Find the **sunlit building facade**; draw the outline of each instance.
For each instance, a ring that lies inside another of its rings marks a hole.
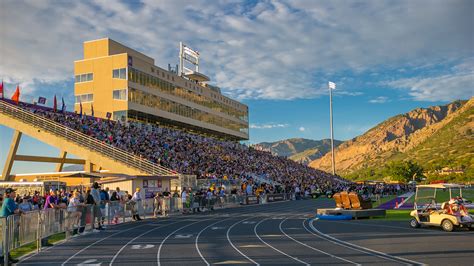
[[[225,139],[236,140],[245,140],[249,139],[248,126],[248,107],[237,101],[222,95],[219,88],[207,84],[208,78],[200,73],[193,73],[193,75],[178,75],[177,71],[163,69],[155,65],[154,59],[108,38],[84,42],[84,59],[74,62],[75,84],[75,111],[80,113],[81,105],[83,113],[90,116],[93,108],[94,116],[106,119],[133,121],[139,121],[158,124]]]

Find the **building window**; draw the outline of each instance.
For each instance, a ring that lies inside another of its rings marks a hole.
[[[118,90],[114,90],[113,93],[113,99],[118,100],[127,100],[127,89],[120,89]]]
[[[114,111],[113,114],[113,120],[118,121],[120,121],[125,122],[125,121],[127,117],[127,111]]]
[[[124,79],[126,79],[126,68],[123,68],[119,69],[113,69],[113,78]]]
[[[75,83],[78,83],[92,81],[93,79],[93,73],[87,73],[83,74],[80,74],[75,76]]]
[[[75,103],[78,104],[82,102],[83,103],[89,102],[93,102],[93,94],[84,94],[80,95],[76,95],[75,98]]]

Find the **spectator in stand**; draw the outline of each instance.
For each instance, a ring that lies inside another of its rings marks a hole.
[[[248,181],[250,186],[249,190],[242,190],[251,195],[259,182],[248,177],[258,177],[284,186],[299,187],[300,192],[305,191],[308,187],[313,186],[320,189],[322,193],[343,188],[348,182],[339,177],[306,166],[282,157],[273,156],[271,153],[254,149],[233,141],[220,140],[154,125],[147,125],[136,122],[118,122],[93,118],[72,113],[55,112],[51,109],[20,103],[20,106],[42,116],[55,121],[65,126],[88,135],[98,140],[183,174],[193,174],[201,178],[236,180]]]

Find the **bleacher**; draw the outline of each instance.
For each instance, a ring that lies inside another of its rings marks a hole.
[[[265,181],[283,184],[315,184],[321,187],[331,187],[346,182],[342,178],[334,176],[322,171],[307,167],[287,159],[274,156],[267,152],[259,151],[235,142],[219,140],[189,133],[179,130],[160,127],[156,125],[143,126],[143,124],[134,122],[124,123],[106,120],[68,112],[55,112],[49,108],[24,103],[20,103],[18,106],[3,100],[0,104],[0,113],[22,120],[37,120],[34,126],[41,126],[41,123],[50,125],[45,130],[58,129],[62,132],[54,132],[79,143],[84,147],[112,157],[116,160],[133,163],[137,167],[144,171],[154,172],[161,171],[165,174],[179,173],[196,175],[198,178],[212,175],[218,178],[238,178],[246,173],[254,173],[256,177],[265,177]]]

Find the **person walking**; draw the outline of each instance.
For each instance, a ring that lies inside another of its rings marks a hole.
[[[16,190],[10,188],[5,189],[5,194],[0,213],[0,217],[5,219],[10,216],[13,215],[17,215],[21,214],[21,210],[20,210],[15,202],[16,194]],[[13,259],[10,255],[9,253],[7,254],[8,258],[9,264],[17,263],[18,261],[17,259]],[[1,256],[1,260],[0,262],[3,263],[5,257]],[[2,249],[0,254],[3,254],[3,248],[6,248],[2,246],[1,245]]]
[[[142,198],[140,193],[141,189],[140,188],[136,188],[136,190],[132,197],[131,201],[135,202],[134,206],[132,206],[132,211],[133,215],[132,219],[134,220],[138,220],[138,221],[142,220],[139,215],[140,205],[142,201]]]

